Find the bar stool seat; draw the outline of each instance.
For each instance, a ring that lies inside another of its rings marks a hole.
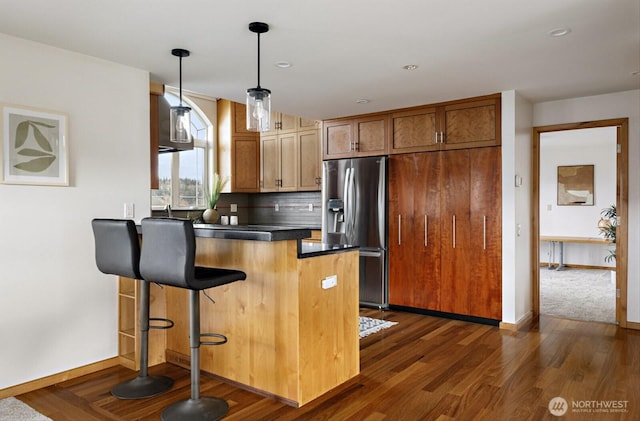
[[[148,333],[150,328],[157,328],[162,329],[171,327],[174,323],[169,320],[149,317],[150,297],[149,282],[143,279],[139,269],[140,257],[140,247],[135,224],[132,220],[108,219],[95,219],[91,220],[95,243],[95,258],[98,269],[105,274],[111,274],[138,280],[140,287],[139,309],[140,341],[140,372],[136,378],[112,387],[111,393],[119,399],[140,399],[155,396],[170,389],[173,384],[173,379],[165,376],[148,376]],[[150,326],[150,320],[166,322],[165,325]]]
[[[226,343],[227,339],[224,335],[200,332],[200,312],[199,291],[246,279],[246,274],[238,270],[195,266],[196,243],[192,221],[174,218],[144,218],[141,223],[143,237],[140,264],[140,271],[144,278],[157,283],[189,290],[190,312],[191,386],[191,398],[174,403],[163,410],[161,417],[163,421],[204,420],[218,420],[228,412],[229,406],[225,400],[217,397],[200,397],[200,345],[220,345]],[[218,342],[200,341],[202,336],[219,338]]]

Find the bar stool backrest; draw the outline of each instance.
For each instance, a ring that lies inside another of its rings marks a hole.
[[[174,218],[144,218],[141,223],[142,229],[142,247],[140,263],[140,270],[145,280],[177,287],[191,289],[190,283],[194,280],[196,243],[192,221]]]
[[[106,219],[101,219],[97,218],[92,220],[92,227],[94,235],[95,245],[95,253],[96,265],[101,272],[135,279],[142,279],[139,268],[140,254],[140,246],[135,224],[132,220]]]

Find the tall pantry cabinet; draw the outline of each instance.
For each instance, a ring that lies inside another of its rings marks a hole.
[[[501,147],[488,147],[393,155],[389,158],[389,304],[499,320],[502,316],[501,299]]]

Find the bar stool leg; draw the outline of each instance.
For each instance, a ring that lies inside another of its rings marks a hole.
[[[139,321],[141,334],[140,353],[140,369],[138,377],[126,382],[114,386],[111,391],[112,395],[120,399],[138,399],[152,397],[169,390],[173,384],[173,379],[165,376],[148,376],[148,344],[149,322],[150,292],[150,285],[148,281],[140,280],[140,298]]]
[[[184,421],[186,420],[193,421],[218,420],[228,413],[229,408],[228,404],[224,399],[213,397],[200,397],[200,346],[201,342],[200,325],[200,315],[199,290],[189,290],[190,298],[190,336],[191,358],[190,368],[191,372],[191,398],[177,402],[169,406],[162,412],[161,417],[162,421]]]

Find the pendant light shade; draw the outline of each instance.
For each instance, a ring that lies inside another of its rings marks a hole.
[[[260,34],[268,32],[269,28],[268,24],[260,22],[253,22],[249,24],[249,30],[257,34],[258,45],[257,54],[257,87],[248,89],[246,99],[246,116],[247,130],[260,132],[269,131],[270,127],[271,106],[270,102],[271,96],[271,91],[260,86]]]
[[[191,138],[190,129],[191,125],[190,118],[190,114],[191,108],[183,105],[182,100],[182,58],[190,55],[190,51],[183,49],[172,49],[172,55],[179,57],[180,61],[179,74],[179,89],[180,105],[171,107],[170,112],[170,141],[176,143],[187,143],[191,142]]]

